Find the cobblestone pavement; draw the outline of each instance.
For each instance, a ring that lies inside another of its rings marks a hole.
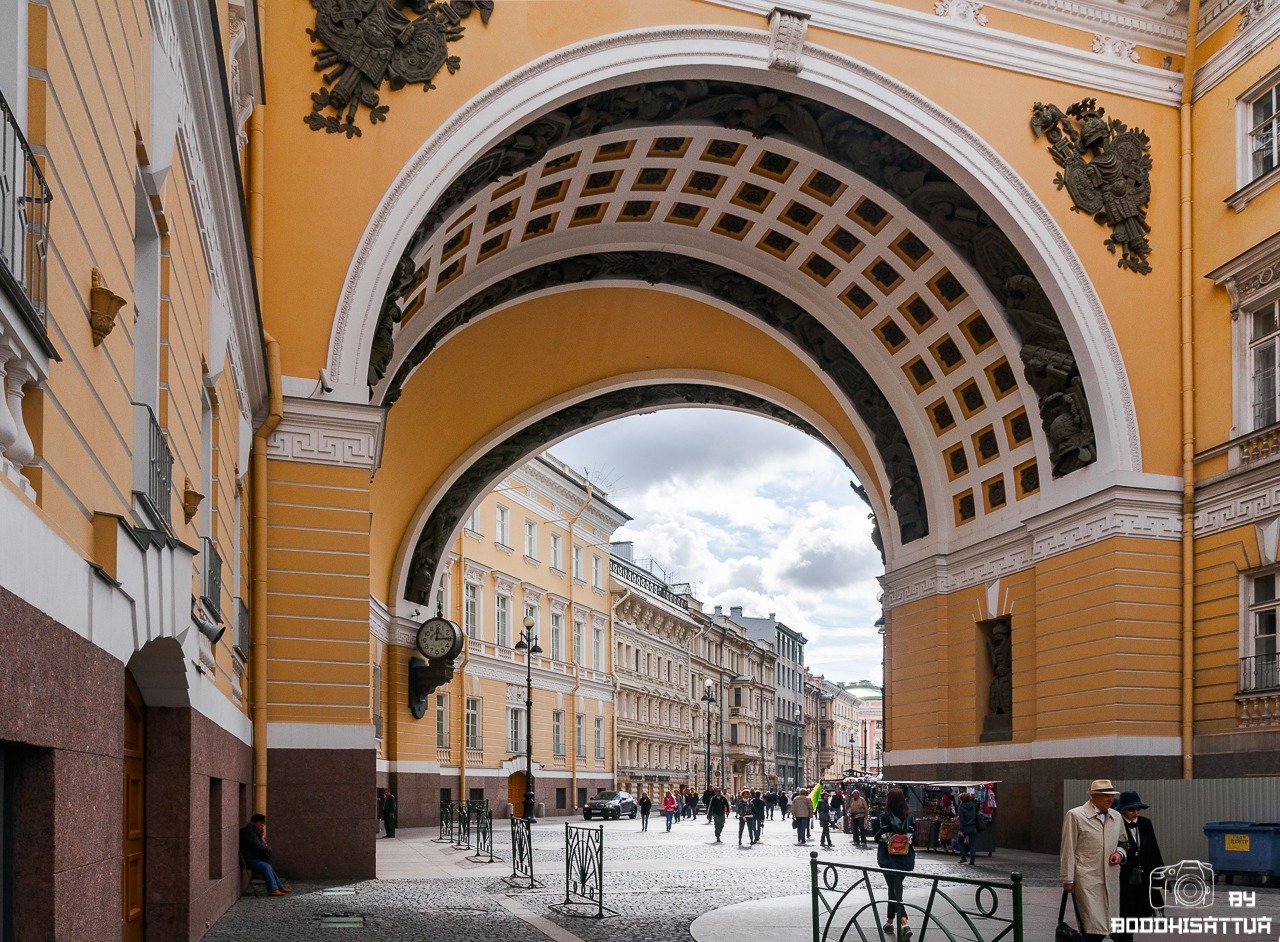
[[[436,829],[401,829],[396,839],[378,841],[378,879],[346,886],[294,884],[290,897],[242,898],[207,934],[209,942],[320,942],[330,935],[355,942],[467,942],[478,940],[534,942],[690,942],[689,926],[699,915],[737,902],[809,893],[809,853],[819,849],[815,841],[797,846],[789,822],[768,821],[761,845],[740,847],[727,826],[722,844],[713,843],[711,827],[684,821],[667,834],[658,821],[644,834],[630,821],[604,823],[605,905],[620,914],[600,921],[563,915],[550,907],[564,901],[564,819],[548,819],[533,829],[535,875],[546,884],[545,889],[515,894],[501,878],[510,875],[510,838],[505,822],[495,822],[494,851],[503,859],[490,865],[467,862],[467,851],[432,842]],[[977,867],[961,866],[953,856],[918,853],[917,871],[950,876],[1006,880],[1014,869],[1046,899],[1057,884],[1057,858],[1015,851],[997,851],[993,858],[980,858]],[[841,833],[822,858],[875,866],[874,852],[852,848],[850,839]],[[364,926],[331,932],[322,925],[324,916],[357,917]],[[1027,938],[1052,937],[1052,920],[1046,932],[1030,932]]]

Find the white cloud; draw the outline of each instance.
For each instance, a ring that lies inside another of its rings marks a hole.
[[[675,582],[691,582],[704,605],[742,606],[747,615],[766,617],[771,612],[807,636],[806,663],[833,680],[881,679],[881,643],[873,624],[881,613],[877,598],[881,560],[872,543],[866,506],[850,488],[851,472],[837,456],[820,443],[795,430],[763,418],[715,409],[680,409],[621,419],[572,437],[553,449],[558,458],[589,473],[610,491],[610,499],[634,518],[614,539],[633,541],[637,559],[652,558]]]

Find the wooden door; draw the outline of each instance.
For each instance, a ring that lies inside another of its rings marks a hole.
[[[508,801],[512,804],[514,816],[522,816],[524,812],[524,796],[526,784],[526,772],[515,772],[508,777]]]
[[[126,673],[126,700],[124,716],[121,903],[123,942],[142,942],[144,931],[144,855],[145,849],[144,798],[145,710],[140,693],[131,676]]]

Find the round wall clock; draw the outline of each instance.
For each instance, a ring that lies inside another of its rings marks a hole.
[[[416,639],[416,647],[428,660],[452,660],[460,653],[463,642],[462,632],[456,624],[442,617],[434,617],[429,619],[420,626]]]

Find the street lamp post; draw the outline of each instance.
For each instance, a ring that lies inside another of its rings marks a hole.
[[[706,790],[711,790],[711,769],[710,764],[711,732],[710,723],[712,706],[717,702],[712,692],[714,685],[714,681],[709,677],[705,681],[705,691],[700,699],[706,706],[705,768]]]
[[[531,665],[532,656],[541,654],[542,650],[533,631],[534,619],[527,615],[523,620],[523,629],[515,649],[526,653],[526,736],[525,753],[527,766],[524,802],[524,817],[533,822],[535,797],[534,786],[534,775],[532,767],[532,688]]]

